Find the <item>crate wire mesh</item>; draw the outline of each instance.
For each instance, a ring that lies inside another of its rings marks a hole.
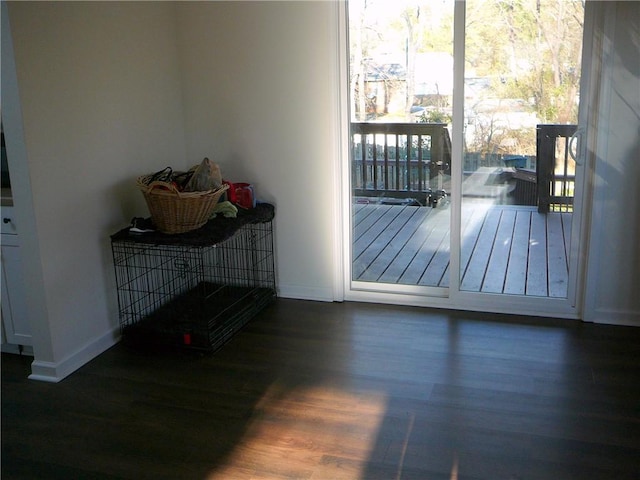
[[[222,345],[255,314],[274,299],[276,294],[272,231],[272,222],[245,224],[230,238],[217,244],[204,246],[182,245],[163,245],[126,241],[112,241],[112,246],[118,297],[120,325],[123,341],[137,345],[158,344],[210,350],[215,350]]]

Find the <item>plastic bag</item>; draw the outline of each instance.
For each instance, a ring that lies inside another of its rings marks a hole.
[[[220,168],[216,163],[205,157],[199,165],[192,167],[193,174],[185,186],[183,191],[190,192],[216,190],[222,186],[222,178]]]

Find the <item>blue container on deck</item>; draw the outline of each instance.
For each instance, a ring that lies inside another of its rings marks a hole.
[[[507,167],[522,168],[526,168],[527,161],[527,157],[525,156],[508,156],[503,159],[503,161]]]

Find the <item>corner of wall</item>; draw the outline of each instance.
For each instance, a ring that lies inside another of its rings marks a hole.
[[[52,383],[57,383],[65,378],[93,359],[119,342],[120,338],[119,329],[116,328],[95,339],[85,345],[77,351],[58,362],[51,362],[34,359],[31,366],[32,372],[28,379]]]

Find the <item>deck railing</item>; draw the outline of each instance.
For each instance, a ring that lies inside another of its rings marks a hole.
[[[422,205],[434,205],[444,194],[444,185],[451,175],[451,141],[446,124],[432,123],[381,123],[353,122],[351,126],[352,172],[352,186],[354,197],[383,197],[395,199],[414,199]],[[528,195],[525,203],[538,206],[538,211],[544,213],[550,211],[572,211],[575,182],[575,162],[570,155],[570,140],[576,131],[577,125],[539,124],[536,130],[537,149],[535,178],[533,170],[516,172],[515,179],[523,178],[531,183],[532,195]],[[501,166],[505,166],[507,156],[500,161]]]
[[[537,159],[536,166],[537,188],[537,203],[539,213],[546,213],[550,211],[572,211],[575,185],[575,160],[570,156],[571,140],[577,129],[577,125],[553,124],[539,124],[537,128]]]
[[[355,196],[370,197],[412,198],[423,205],[432,204],[442,192],[445,175],[450,175],[451,161],[451,143],[446,124],[412,123],[351,123],[353,191]]]

